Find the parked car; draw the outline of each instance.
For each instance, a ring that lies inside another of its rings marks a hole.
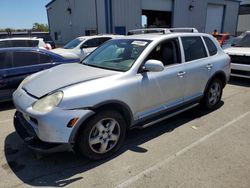
[[[223,48],[221,49],[226,49],[236,44],[242,37],[240,36],[235,37],[237,36],[233,37],[235,36],[233,36],[229,36],[231,37],[225,41],[221,47]]]
[[[99,46],[105,42],[113,38],[119,38],[122,36],[118,35],[96,35],[92,36],[84,36],[74,39],[68,43],[62,48],[58,48],[53,50],[52,51],[61,55],[65,57],[78,57],[82,60],[83,59],[94,50]]]
[[[240,39],[229,48],[228,48],[224,50],[231,58],[231,75],[234,76],[239,77],[250,78],[250,31],[247,31]]]
[[[56,48],[55,42],[53,41],[52,37],[51,37],[49,32],[33,32],[27,31],[25,32],[10,32],[12,33],[4,32],[0,32],[0,39],[11,38],[38,38],[43,39],[43,40],[46,44],[50,44],[50,45],[52,49]]]
[[[66,59],[59,55],[46,50],[41,49],[37,48],[2,48],[0,51],[0,102],[8,101],[12,99],[12,94],[25,77],[33,73],[64,63],[79,62],[79,59]]]
[[[36,47],[50,50],[48,48],[48,47],[44,41],[40,38],[35,38],[36,37],[32,38],[10,38],[0,39],[0,48],[4,48],[21,47]]]
[[[45,43],[50,45],[52,49],[55,49],[56,47],[56,45],[54,41],[50,35],[49,33],[44,33],[40,32],[42,33],[37,32],[33,32],[32,35],[37,37],[38,38],[42,38]]]
[[[156,33],[127,36],[121,39],[114,39],[107,42],[93,52],[80,63],[63,65],[31,75],[23,81],[13,95],[13,99],[16,109],[14,120],[15,129],[27,145],[34,150],[49,152],[56,151],[65,146],[74,149],[90,159],[96,160],[108,157],[121,147],[128,129],[146,127],[196,106],[200,104],[209,109],[216,109],[220,101],[223,90],[230,76],[230,57],[222,51],[218,43],[211,35],[196,32],[190,33],[182,33],[178,30],[162,29],[162,33]]]

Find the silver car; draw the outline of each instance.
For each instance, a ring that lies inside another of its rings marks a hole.
[[[80,63],[64,65],[60,65],[54,68],[37,73],[25,79],[13,95],[13,99],[16,109],[14,124],[17,132],[30,148],[40,151],[52,152],[67,148],[72,148],[88,158],[97,160],[108,157],[121,147],[128,129],[148,126],[201,104],[208,109],[216,108],[221,99],[223,89],[228,81],[230,73],[230,57],[225,54],[211,35],[195,32],[187,32],[164,29],[162,32],[127,36],[121,39],[114,39],[107,42],[98,48]]]

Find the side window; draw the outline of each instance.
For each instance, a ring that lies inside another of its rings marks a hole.
[[[98,46],[99,45],[100,45],[107,41],[111,39],[110,37],[102,37],[104,38],[99,38]]]
[[[99,39],[97,38],[93,38],[95,39],[91,39],[85,42],[86,43],[82,44],[87,46],[87,48],[97,47],[98,45],[98,43]]]
[[[185,60],[186,62],[202,58],[207,57],[207,54],[202,40],[201,37],[182,37],[182,42],[184,50],[185,56]]]
[[[215,55],[217,52],[217,48],[214,43],[211,39],[207,37],[203,37],[209,52],[210,56]]]
[[[51,63],[52,61],[52,60],[51,56],[50,56],[46,54],[39,54],[40,58],[40,64]]]
[[[11,68],[12,66],[11,60],[12,59],[8,58],[7,53],[3,52],[1,53],[0,54],[0,63],[1,61],[0,65],[0,69],[2,69]]]
[[[6,40],[2,41],[0,41],[0,48],[6,48],[11,47],[10,44],[10,42]]]
[[[13,55],[13,63],[15,67],[24,66],[34,65],[39,63],[39,54],[35,52],[14,52]]]
[[[153,50],[146,59],[149,60],[149,59],[153,59],[158,60],[163,62],[164,66],[166,66],[174,64],[181,63],[181,57],[179,45],[178,39],[176,38],[177,39],[173,39],[165,41],[161,43],[155,48]]]
[[[29,47],[28,44],[29,43],[25,40],[13,40],[11,41],[12,43],[12,47]]]

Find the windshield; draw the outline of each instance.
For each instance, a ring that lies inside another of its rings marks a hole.
[[[72,49],[79,45],[81,42],[85,40],[86,39],[80,38],[82,39],[77,38],[73,40],[68,43],[64,46],[64,49]]]
[[[243,35],[243,36],[240,40],[233,44],[235,45],[232,46],[237,47],[250,47],[250,34],[247,34]]]
[[[130,69],[136,60],[147,46],[150,42],[151,41],[145,40],[123,39],[115,39],[117,40],[112,40],[107,42],[103,45],[95,50],[95,51],[85,58],[83,62],[82,63],[87,65],[106,69],[113,70],[122,71],[126,71]]]

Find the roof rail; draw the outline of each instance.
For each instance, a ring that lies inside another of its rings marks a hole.
[[[169,28],[169,31],[172,32],[185,32],[198,33],[198,30],[195,28],[191,28],[185,27],[187,28]]]
[[[148,28],[144,29],[141,29],[129,30],[127,34],[128,35],[143,34],[154,33],[158,33],[167,34],[175,32],[187,32],[198,33],[198,30],[195,28]]]

